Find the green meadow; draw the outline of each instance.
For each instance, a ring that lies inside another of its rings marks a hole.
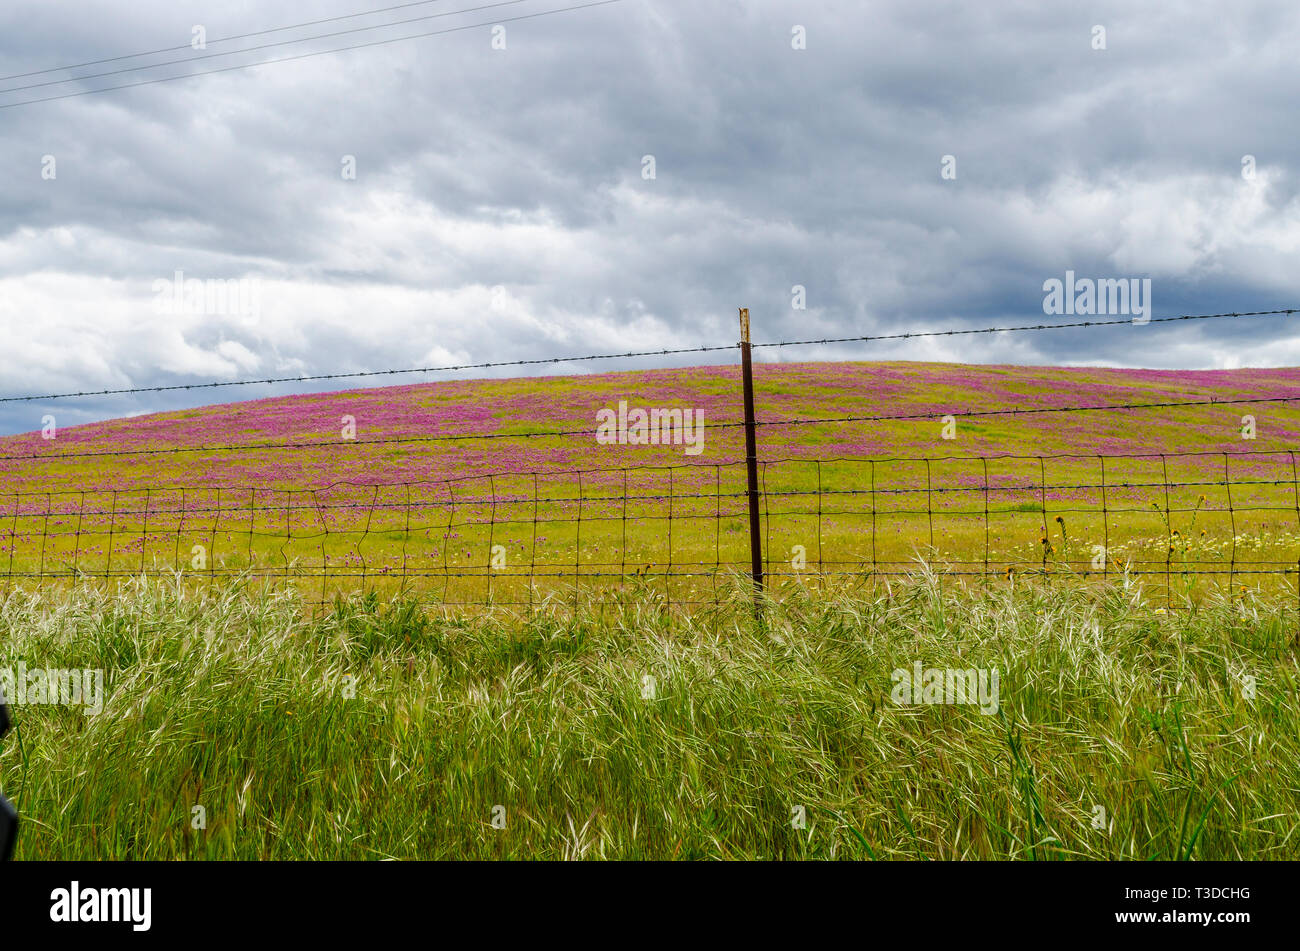
[[[757,612],[749,580],[749,521],[735,368],[422,385],[227,404],[0,439],[0,670],[83,671],[101,676],[103,710],[11,697],[17,728],[0,749],[0,786],[23,815],[19,859],[584,858],[629,859],[1294,859],[1300,856],[1300,703],[1297,692],[1300,503],[1294,455],[1300,418],[1288,402],[1233,403],[1295,391],[1296,371],[1157,372],[907,364],[795,364],[757,367],[761,544],[767,581]],[[601,445],[594,437],[597,413],[620,402],[701,410],[709,427],[698,457],[675,445]],[[1073,406],[1189,401],[1205,405],[1062,413]],[[965,675],[994,691],[977,703],[952,689]],[[930,693],[931,674],[947,672],[949,692]]]
[[[1147,608],[1139,587],[1025,583],[999,590],[957,586],[924,572],[883,590],[790,591],[756,619],[743,584],[731,584],[719,608],[674,612],[650,587],[638,587],[601,612],[554,603],[524,617],[446,616],[403,600],[341,599],[323,614],[306,614],[295,598],[238,583],[195,596],[165,582],[134,580],[109,593],[87,587],[57,598],[13,593],[0,604],[0,668],[21,659],[105,671],[103,712],[32,704],[16,709],[18,728],[0,754],[0,778],[24,817],[18,859],[1179,859],[1294,859],[1300,856],[1300,704],[1295,613],[1269,603],[1211,598],[1173,610]],[[996,705],[898,702],[894,672],[915,666],[998,671]]]

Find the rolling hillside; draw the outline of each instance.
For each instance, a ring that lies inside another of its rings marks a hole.
[[[60,429],[55,440],[42,440],[40,431],[0,438],[0,484],[5,492],[188,486],[318,487],[345,480],[369,485],[482,474],[683,463],[719,463],[743,457],[743,435],[735,428],[709,429],[702,454],[688,458],[681,447],[600,445],[595,438],[597,412],[626,400],[632,406],[700,409],[709,425],[741,421],[739,368],[726,366],[592,375],[419,384],[228,403]],[[760,458],[945,456],[1127,453],[1292,448],[1300,444],[1300,413],[1290,404],[986,417],[960,420],[954,440],[942,440],[939,417],[946,413],[1106,404],[1188,401],[1300,394],[1300,368],[1217,371],[1157,371],[903,363],[804,363],[755,366],[758,420],[924,414],[931,418],[769,427],[760,431]],[[202,446],[315,443],[305,448],[203,451]],[[558,430],[589,433],[556,437],[469,439],[470,434],[499,437]],[[1247,443],[1240,437],[1241,417],[1248,412],[1257,417],[1257,440]],[[345,414],[356,419],[356,441],[341,439]]]
[[[712,367],[597,375],[438,383],[266,399],[137,417],[0,440],[0,536],[10,579],[189,571],[206,580],[250,570],[299,578],[321,595],[401,579],[450,602],[533,598],[539,590],[620,585],[633,573],[660,577],[670,600],[715,598],[721,574],[749,563],[739,369]],[[1278,398],[1300,393],[1300,369],[1174,372],[899,363],[806,363],[756,367],[764,555],[772,578],[904,573],[922,558],[957,576],[1062,571],[1160,575],[1166,588],[1206,573],[1233,584],[1288,586],[1300,551],[1300,501],[1291,449],[1300,444],[1300,411]],[[600,420],[640,409],[691,412],[695,438],[657,445],[597,438]],[[1157,403],[1127,410],[1052,410]]]

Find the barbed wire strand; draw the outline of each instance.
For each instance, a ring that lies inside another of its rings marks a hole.
[[[0,403],[46,401],[77,398],[155,393],[245,386],[358,379],[411,374],[422,374],[508,368],[727,351],[738,349],[739,344],[725,344],[540,358],[363,371],[356,371],[261,378],[249,380],[220,381],[135,387],[127,387],[14,396],[0,396]],[[1103,327],[1130,324],[1131,320],[1089,321],[1066,324],[1043,324],[956,330],[940,330],[808,340],[784,341],[751,344],[753,349],[822,345],[959,335],[1054,330],[1082,327]],[[1296,308],[1283,310],[1187,315],[1152,318],[1150,323],[1287,315],[1300,313]]]

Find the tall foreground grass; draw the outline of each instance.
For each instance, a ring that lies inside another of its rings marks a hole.
[[[292,596],[236,586],[197,596],[156,581],[46,596],[14,592],[0,606],[0,667],[104,668],[109,699],[98,717],[70,707],[22,705],[0,758],[0,785],[24,815],[18,859],[577,858],[1015,858],[1295,858],[1300,856],[1300,709],[1294,605],[1212,601],[1159,614],[1135,590],[1028,586],[961,589],[923,573],[889,590],[787,596],[757,625],[743,596],[708,614],[667,614],[649,592],[600,613],[542,612],[530,617],[443,617],[413,604],[358,598],[316,618],[303,615]],[[891,670],[927,667],[998,669],[1001,707],[992,716],[962,705],[899,706],[891,700]]]

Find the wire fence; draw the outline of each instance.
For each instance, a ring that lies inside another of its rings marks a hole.
[[[340,482],[321,487],[194,486],[18,492],[0,501],[0,555],[5,585],[68,585],[145,575],[205,586],[236,578],[292,584],[310,604],[326,604],[345,591],[403,592],[448,606],[603,602],[635,589],[654,591],[669,605],[719,604],[751,566],[745,459],[717,463],[504,473],[397,483]],[[761,548],[767,586],[777,596],[786,586],[886,579],[914,573],[922,561],[944,576],[1010,583],[1029,578],[1124,579],[1149,585],[1162,596],[1213,586],[1239,594],[1294,586],[1300,562],[1300,488],[1295,451],[1101,455],[963,456],[882,459],[788,458],[758,463]]]
[[[1013,584],[1024,578],[1124,579],[1166,597],[1225,587],[1237,597],[1300,586],[1300,499],[1294,450],[890,457],[814,457],[817,435],[857,425],[952,418],[991,420],[1051,414],[1122,414],[1255,404],[1287,407],[1300,399],[1297,391],[1239,396],[1104,403],[966,408],[928,405],[913,412],[754,418],[749,348],[1130,324],[1114,320],[947,330],[761,344],[748,343],[748,311],[742,311],[743,341],[738,344],[312,376],[328,379],[740,349],[747,392],[742,419],[698,422],[699,429],[746,437],[743,455],[727,461],[595,468],[503,470],[438,479],[383,480],[384,455],[357,461],[354,450],[442,443],[592,439],[593,429],[507,425],[496,431],[392,433],[369,438],[111,446],[76,436],[0,454],[0,573],[6,588],[64,586],[139,576],[169,577],[185,585],[213,585],[235,578],[290,585],[309,603],[328,604],[340,593],[406,593],[448,606],[605,602],[633,589],[656,592],[669,605],[718,604],[746,580],[775,594],[794,586],[875,582],[914,573],[922,563],[945,577]],[[208,457],[283,453],[353,460],[376,478],[315,484],[86,485],[90,472],[160,456]],[[7,402],[283,382],[287,378],[4,397]],[[765,459],[755,435],[810,427],[803,455]],[[1290,309],[1158,317],[1152,323],[1291,315]]]

